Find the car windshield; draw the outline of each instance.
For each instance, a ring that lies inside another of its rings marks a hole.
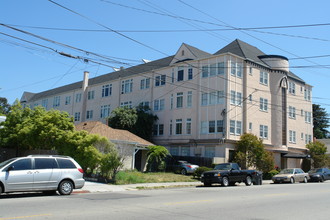
[[[285,169],[281,170],[279,174],[293,174],[294,170],[295,169]]]
[[[15,160],[15,158],[11,158],[13,159],[10,159],[1,163],[0,164],[0,169],[1,169],[8,164]]]
[[[215,166],[214,170],[230,170],[231,168],[230,164],[219,164]]]
[[[307,173],[313,173],[322,172],[322,169],[318,168],[320,169],[312,169]]]

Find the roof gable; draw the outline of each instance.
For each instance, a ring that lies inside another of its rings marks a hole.
[[[170,65],[181,62],[189,60],[192,60],[204,58],[211,56],[213,54],[208,53],[197,48],[184,43],[182,43],[182,44],[177,52],[174,56],[170,64]]]
[[[238,39],[237,39],[232,42],[215,53],[214,55],[217,55],[227,53],[231,53],[236,55],[263,65],[267,65],[259,59],[259,56],[265,55],[266,54],[257,48]]]

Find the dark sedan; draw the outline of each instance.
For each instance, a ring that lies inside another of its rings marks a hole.
[[[330,180],[330,170],[327,168],[314,168],[316,169],[311,169],[308,173],[310,177],[310,181],[317,182],[324,182],[326,180]]]

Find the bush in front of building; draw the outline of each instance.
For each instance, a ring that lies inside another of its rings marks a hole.
[[[266,180],[271,180],[273,176],[279,173],[279,171],[275,169],[272,170],[268,172],[263,174],[263,179]]]
[[[203,166],[202,167],[198,167],[193,174],[193,177],[196,178],[200,178],[202,173],[208,171],[212,170],[212,168],[207,167]]]

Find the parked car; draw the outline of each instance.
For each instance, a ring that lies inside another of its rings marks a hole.
[[[286,168],[288,169],[283,169],[276,175],[272,177],[272,181],[275,183],[280,183],[287,182],[291,183],[300,182],[307,183],[309,179],[309,177],[308,173],[305,173],[302,169],[298,168]]]
[[[66,156],[38,155],[29,155],[31,156],[14,158],[8,160],[0,163],[0,193],[35,191],[41,191],[50,194],[54,193],[57,191],[62,195],[70,195],[74,189],[79,189],[83,187],[85,182],[83,178],[83,170],[77,162],[73,158]]]
[[[319,182],[324,182],[326,180],[330,180],[330,169],[326,168],[314,168],[316,169],[311,169],[308,173],[310,177],[310,181]]]
[[[213,170],[202,173],[201,177],[201,181],[204,185],[205,186],[210,186],[214,183],[218,183],[225,187],[229,185],[235,185],[236,182],[240,183],[243,182],[248,186],[250,186],[253,182],[259,184],[257,185],[261,185],[261,179],[257,178],[262,174],[258,175],[260,174],[255,170],[241,170],[241,169],[237,163],[222,163],[217,165],[216,165],[214,169]]]
[[[200,166],[193,164],[192,164],[186,161],[180,160],[178,162],[177,160],[173,166],[173,169],[175,173],[179,173],[183,175],[191,174],[195,172],[195,170]]]

